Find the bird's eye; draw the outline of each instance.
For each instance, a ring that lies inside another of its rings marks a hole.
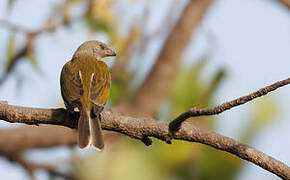
[[[105,48],[106,47],[102,44],[100,44],[100,47],[103,51]]]

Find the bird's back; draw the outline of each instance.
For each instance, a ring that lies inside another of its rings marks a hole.
[[[88,106],[92,103],[99,106],[104,106],[109,96],[110,86],[111,79],[109,70],[107,66],[104,62],[96,60],[93,56],[81,56],[69,62],[64,66],[62,74],[63,74],[64,70],[69,76],[62,77],[62,93],[65,99],[66,99],[70,102],[74,102],[83,106]],[[83,107],[86,108],[91,108],[89,107]]]

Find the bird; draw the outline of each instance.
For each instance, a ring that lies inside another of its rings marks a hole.
[[[110,56],[116,56],[116,53],[101,42],[96,40],[91,40],[85,42],[79,46],[73,55],[71,60],[66,63],[65,64],[62,69],[60,78],[61,94],[68,113],[75,113],[76,107],[79,111],[79,117],[77,131],[77,143],[80,148],[85,148],[92,144],[97,150],[101,151],[104,147],[101,125],[100,123],[101,119],[101,113],[105,106],[110,94],[111,82],[111,75],[108,67],[102,58]]]

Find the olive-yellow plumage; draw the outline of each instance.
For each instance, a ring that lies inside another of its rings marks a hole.
[[[62,97],[69,112],[73,113],[75,107],[79,108],[80,114],[78,125],[78,144],[80,148],[86,147],[91,143],[99,150],[103,149],[104,145],[101,129],[100,120],[100,113],[103,109],[109,97],[111,78],[109,70],[106,64],[100,60],[101,58],[109,56],[116,56],[115,52],[110,49],[104,44],[98,41],[87,41],[80,46],[74,54],[72,60],[66,63],[62,69],[60,81]]]

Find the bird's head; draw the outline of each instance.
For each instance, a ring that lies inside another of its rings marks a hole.
[[[114,51],[107,47],[107,45],[99,41],[95,40],[90,40],[92,41],[87,41],[83,43],[83,44],[79,46],[77,50],[74,54],[73,57],[82,56],[80,55],[85,55],[92,56],[98,60],[99,60],[102,58],[110,56],[116,56],[116,54]]]

